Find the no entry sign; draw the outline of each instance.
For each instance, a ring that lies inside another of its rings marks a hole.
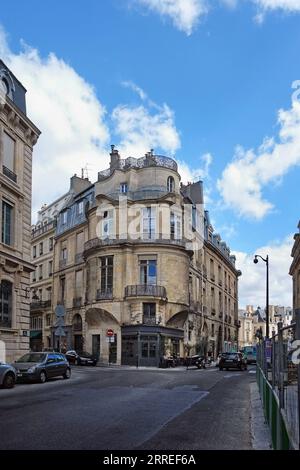
[[[114,331],[112,329],[108,329],[106,333],[107,338],[108,337],[110,337],[114,336]]]

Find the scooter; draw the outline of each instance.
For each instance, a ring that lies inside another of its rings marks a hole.
[[[200,357],[196,360],[195,365],[196,365],[198,369],[206,369],[206,360],[205,356],[198,356]]]

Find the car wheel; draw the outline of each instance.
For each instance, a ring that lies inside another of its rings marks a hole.
[[[45,383],[47,380],[47,376],[45,371],[41,371],[39,375],[39,382],[41,383]]]
[[[67,368],[65,373],[63,374],[63,378],[66,379],[70,379],[71,375],[71,369],[69,368]]]
[[[3,387],[9,389],[14,387],[15,383],[15,376],[11,373],[7,373],[5,377],[4,378],[3,383]]]

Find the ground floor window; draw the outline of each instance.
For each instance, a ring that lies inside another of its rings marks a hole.
[[[10,328],[12,325],[12,283],[8,281],[4,280],[2,280],[0,284],[0,326]]]

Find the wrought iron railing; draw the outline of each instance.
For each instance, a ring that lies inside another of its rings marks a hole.
[[[167,296],[166,289],[164,286],[141,284],[143,285],[129,285],[125,287],[125,297],[151,296],[152,297],[166,298]]]
[[[9,178],[16,183],[17,181],[17,175],[11,170],[5,166],[3,164],[3,174]]]
[[[56,220],[51,220],[53,221],[46,223],[48,224],[44,224],[37,228],[32,230],[32,238],[35,238],[42,234],[46,233],[56,227]],[[51,249],[50,251],[52,251]]]
[[[45,308],[51,307],[51,300],[41,301],[41,300],[39,301],[35,301],[30,304],[30,310],[37,310]]]
[[[96,300],[111,300],[113,297],[113,293],[112,288],[107,288],[109,289],[97,289],[96,298]]]

